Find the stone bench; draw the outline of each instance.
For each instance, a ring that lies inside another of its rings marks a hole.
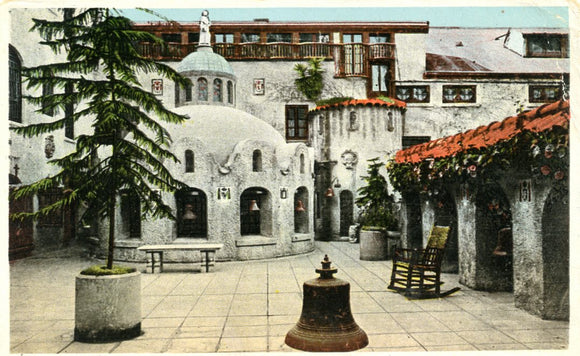
[[[155,258],[155,254],[158,254],[160,271],[161,273],[163,270],[163,253],[166,251],[200,251],[203,255],[205,252],[205,269],[208,273],[210,262],[210,252],[215,255],[216,251],[222,248],[224,244],[199,243],[194,244],[177,244],[155,245],[146,245],[138,247],[137,250],[143,251],[151,255],[151,270],[153,274],[156,263]],[[204,263],[202,254],[202,268]]]

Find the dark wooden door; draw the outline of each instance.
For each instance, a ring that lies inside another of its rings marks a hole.
[[[34,247],[33,238],[33,226],[31,220],[20,221],[16,221],[9,219],[9,259],[10,261],[26,257],[30,255]],[[11,215],[18,212],[32,212],[32,198],[24,198],[26,199],[13,200],[11,199],[9,203],[9,214]],[[12,193],[13,188],[9,189]]]

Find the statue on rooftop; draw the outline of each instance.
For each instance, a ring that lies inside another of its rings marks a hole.
[[[203,10],[201,15],[200,24],[199,46],[210,46],[211,37],[209,28],[210,28],[211,23],[209,17],[209,13],[207,10]]]

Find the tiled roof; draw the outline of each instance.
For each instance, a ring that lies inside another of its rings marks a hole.
[[[429,158],[439,158],[451,156],[459,152],[472,148],[482,148],[492,146],[501,141],[507,140],[524,131],[543,132],[557,126],[568,128],[570,119],[569,101],[560,101],[543,105],[533,110],[509,117],[500,122],[493,122],[485,126],[454,135],[413,146],[397,152],[395,158],[396,163],[416,163]]]
[[[318,106],[309,112],[316,112],[321,110],[325,110],[330,108],[334,108],[352,106],[384,106],[388,107],[392,106],[400,108],[406,108],[406,103],[402,101],[395,99],[389,98],[388,97],[389,101],[378,99],[358,99],[348,100],[338,103],[326,105]]]
[[[488,71],[490,70],[480,65],[473,60],[468,60],[464,58],[428,53],[426,55],[426,70],[429,71]]]

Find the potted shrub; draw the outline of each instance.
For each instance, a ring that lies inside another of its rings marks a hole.
[[[73,152],[49,162],[59,168],[56,173],[15,191],[11,199],[33,196],[53,188],[63,188],[63,194],[59,200],[35,212],[15,214],[14,219],[37,218],[65,208],[72,209],[85,204],[89,211],[108,221],[109,227],[106,265],[93,266],[85,270],[76,278],[75,306],[75,341],[100,342],[131,338],[141,334],[140,273],[134,269],[113,265],[115,241],[115,222],[117,199],[122,191],[140,197],[142,216],[174,218],[170,207],[164,203],[157,189],[170,192],[186,187],[183,183],[175,180],[163,164],[164,160],[179,161],[168,149],[170,137],[159,121],[179,123],[187,119],[166,109],[161,101],[142,87],[137,79],[137,73],[154,72],[184,87],[189,82],[170,67],[141,57],[136,50],[136,42],[145,41],[162,44],[161,40],[151,34],[134,30],[129,19],[113,15],[110,9],[62,9],[63,21],[34,20],[33,30],[37,30],[46,44],[56,53],[63,51],[66,55],[66,61],[22,69],[28,89],[38,89],[46,85],[65,89],[63,93],[27,97],[31,103],[43,107],[39,110],[58,109],[62,115],[54,115],[53,120],[12,128],[27,138],[58,130],[78,125],[83,134],[74,135],[75,145]]]
[[[385,260],[389,258],[391,253],[390,247],[395,244],[400,235],[399,220],[399,210],[394,200],[393,195],[389,194],[386,178],[378,172],[383,165],[378,158],[368,159],[367,175],[362,177],[367,184],[358,190],[358,197],[355,202],[360,209],[359,220],[361,225],[360,238],[360,260]]]

